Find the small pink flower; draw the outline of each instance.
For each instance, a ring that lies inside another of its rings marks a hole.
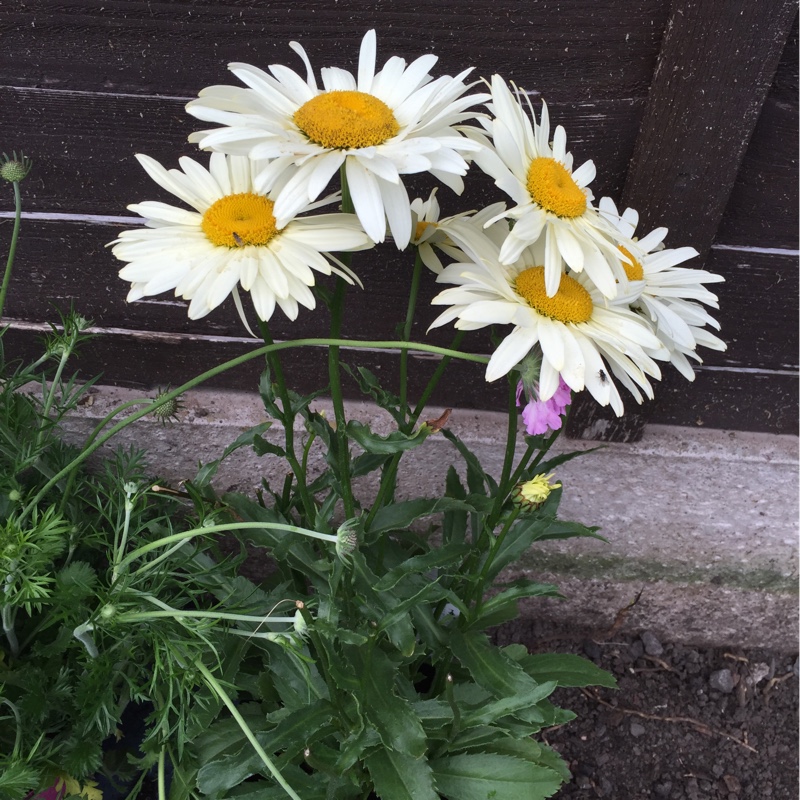
[[[562,427],[562,420],[561,416],[571,401],[571,391],[562,379],[559,379],[559,386],[554,394],[549,400],[545,401],[528,397],[528,403],[521,413],[528,435],[539,435],[558,430]],[[523,392],[523,382],[520,381],[517,388],[517,405],[520,406]]]

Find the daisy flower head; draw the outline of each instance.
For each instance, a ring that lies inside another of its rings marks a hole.
[[[274,160],[299,167],[276,198],[275,212],[279,225],[306,204],[316,199],[343,165],[354,209],[371,239],[377,243],[385,240],[387,225],[399,250],[407,247],[412,234],[410,203],[401,175],[428,171],[459,194],[468,168],[467,158],[484,147],[464,134],[469,130],[460,124],[476,116],[467,109],[488,99],[486,94],[465,95],[467,70],[454,77],[432,78],[429,72],[438,59],[427,54],[407,65],[404,59],[394,56],[376,73],[376,34],[372,29],[362,39],[357,75],[339,68],[323,68],[320,88],[305,50],[294,41],[290,45],[303,61],[307,72],[305,79],[284,65],[270,65],[269,73],[242,63],[229,64],[230,69],[248,88],[215,85],[201,91],[198,98],[187,105],[187,111],[196,118],[225,127],[195,133],[189,138],[205,149],[249,155],[254,158]]]
[[[167,170],[148,155],[135,156],[154,181],[189,206],[190,210],[151,200],[127,207],[144,218],[146,227],[125,231],[111,244],[114,256],[128,264],[119,271],[120,278],[131,282],[128,302],[173,289],[176,295],[191,301],[187,313],[192,320],[205,316],[232,294],[240,315],[244,319],[237,286],[250,293],[257,316],[267,322],[278,305],[291,321],[298,316],[299,306],[315,309],[315,272],[327,275],[334,273],[351,283],[358,281],[355,275],[326,251],[354,251],[373,246],[353,214],[335,213],[278,221],[274,213],[275,198],[292,173],[282,170],[262,179],[263,193],[254,190],[254,175],[264,166],[245,157],[212,153],[208,169],[188,157],[180,158],[180,169]],[[307,203],[299,211],[306,211],[337,200],[338,196],[331,196],[314,204]]]
[[[547,295],[552,298],[557,292],[565,264],[576,273],[585,271],[602,294],[609,299],[616,296],[618,282],[626,279],[614,240],[615,229],[592,205],[593,195],[587,185],[595,178],[596,169],[591,160],[573,170],[573,158],[566,148],[566,134],[562,126],[557,126],[551,143],[548,108],[544,101],[538,122],[529,101],[530,118],[521,104],[518,90],[516,98],[500,75],[494,75],[491,84],[492,101],[489,107],[494,116],[491,120],[480,120],[493,140],[493,149],[484,148],[475,157],[475,162],[517,204],[504,215],[516,221],[500,251],[500,263],[510,265],[517,261],[525,248],[542,238],[545,242],[544,263]]]
[[[508,230],[507,222],[501,218],[487,228],[486,223],[498,217],[505,209],[505,203],[495,203],[477,212],[469,211],[441,218],[435,187],[426,201],[418,198],[411,202],[412,225],[413,232],[411,242],[416,247],[423,263],[435,274],[440,274],[444,268],[436,250],[456,261],[467,262],[479,257],[487,246],[491,251],[492,242],[502,241]]]
[[[653,358],[662,348],[656,336],[639,316],[625,307],[608,307],[605,299],[584,275],[563,275],[555,294],[550,296],[546,293],[544,260],[545,243],[540,241],[522,251],[519,261],[511,265],[500,264],[498,251],[493,260],[450,265],[437,277],[437,282],[457,284],[434,297],[432,304],[449,306],[430,327],[437,327],[455,320],[455,328],[471,330],[495,324],[513,325],[512,329],[493,353],[487,366],[486,380],[493,381],[516,369],[531,352],[541,358],[537,390],[538,400],[549,401],[560,388],[560,378],[573,392],[587,389],[601,405],[610,405],[619,417],[623,412],[622,400],[611,376],[616,376],[640,403],[643,395],[653,397],[648,377],[660,379],[660,371]]]
[[[638,213],[629,207],[620,215],[611,198],[602,198],[599,204],[600,212],[613,224],[624,238],[619,244],[620,250],[627,259],[623,264],[628,280],[628,293],[614,301],[628,304],[645,319],[668,352],[668,359],[690,382],[696,377],[688,358],[703,363],[696,351],[699,345],[722,352],[728,348],[723,341],[707,330],[706,325],[719,331],[720,325],[702,306],[719,309],[717,296],[705,288],[704,284],[725,281],[722,276],[703,270],[677,266],[699,255],[692,246],[666,250],[663,241],[669,231],[665,227],[657,228],[641,239],[635,239],[635,231],[638,224]]]

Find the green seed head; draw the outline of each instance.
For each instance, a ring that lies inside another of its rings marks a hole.
[[[14,183],[18,183],[24,179],[28,174],[32,166],[32,161],[21,152],[18,157],[15,151],[10,158],[4,152],[2,155],[2,163],[0,166],[0,177],[9,182]]]

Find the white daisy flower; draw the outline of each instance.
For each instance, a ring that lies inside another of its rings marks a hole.
[[[180,158],[181,170],[167,170],[147,155],[136,156],[148,174],[158,184],[191,207],[192,211],[159,202],[148,201],[127,206],[146,220],[147,227],[124,231],[111,245],[114,256],[129,263],[118,274],[132,283],[127,301],[175,289],[175,295],[191,301],[187,312],[191,319],[199,319],[221,304],[231,292],[240,315],[244,319],[237,286],[250,293],[257,316],[268,321],[278,305],[290,320],[296,319],[300,305],[313,310],[317,302],[311,288],[315,283],[314,271],[327,275],[334,273],[351,283],[358,280],[353,272],[326,251],[356,251],[373,246],[353,214],[334,213],[278,222],[274,214],[275,198],[292,173],[284,170],[264,181],[265,194],[254,191],[254,175],[264,167],[244,157],[213,153],[208,170],[190,158]],[[338,195],[299,208],[302,212],[338,200]]]
[[[486,223],[498,217],[505,209],[505,203],[495,203],[477,212],[472,211],[464,212],[448,217],[440,218],[440,209],[436,194],[438,189],[433,189],[427,201],[416,198],[411,204],[413,234],[410,242],[417,247],[422,261],[432,272],[439,274],[445,269],[435,250],[440,251],[455,261],[467,262],[480,258],[485,249],[485,239],[489,237],[488,248],[491,255],[492,241],[500,243],[508,231],[508,225],[503,219],[485,228]]]
[[[705,329],[707,325],[719,330],[720,324],[706,312],[701,303],[715,309],[719,308],[717,296],[705,288],[703,284],[725,281],[722,276],[703,270],[676,266],[697,256],[698,252],[692,246],[665,250],[663,241],[669,230],[659,227],[640,240],[634,237],[639,217],[635,209],[627,208],[621,216],[611,198],[602,198],[599,204],[600,211],[626,239],[619,246],[628,263],[622,262],[629,282],[627,294],[614,301],[630,305],[648,321],[656,335],[669,352],[669,359],[682,375],[691,381],[696,377],[688,358],[703,362],[696,352],[698,344],[721,352],[728,348],[723,341]]]
[[[204,148],[271,159],[299,167],[276,199],[275,213],[279,226],[307,203],[316,199],[343,164],[355,211],[373,242],[385,240],[387,222],[398,249],[405,249],[412,235],[410,204],[401,175],[428,171],[460,194],[468,165],[465,157],[483,148],[481,144],[464,136],[461,123],[476,116],[466,109],[489,98],[487,94],[463,96],[469,87],[462,82],[471,70],[433,80],[428,72],[438,60],[434,55],[424,55],[407,66],[404,59],[394,56],[376,73],[376,37],[373,29],[365,35],[361,44],[357,76],[338,68],[321,69],[322,89],[318,85],[305,50],[294,41],[290,45],[303,61],[308,72],[305,80],[284,65],[270,65],[270,74],[246,64],[234,63],[228,67],[249,89],[216,85],[201,91],[198,99],[189,103],[186,111],[199,119],[226,126],[193,134],[190,139]]]
[[[538,124],[528,101],[532,122],[502,78],[494,74],[491,85],[493,120],[481,120],[494,142],[493,150],[484,149],[475,156],[475,163],[495,180],[496,185],[513,199],[517,205],[506,213],[515,223],[500,252],[500,262],[505,265],[516,263],[524,249],[542,237],[546,244],[544,262],[547,296],[555,296],[563,270],[562,259],[573,272],[585,272],[606,298],[616,297],[619,282],[626,278],[614,240],[615,230],[591,204],[593,196],[587,185],[596,177],[593,161],[587,161],[577,169],[572,169],[572,155],[566,149],[566,135],[562,126],[557,127],[551,144],[548,109],[544,102]]]
[[[660,370],[650,354],[659,352],[660,342],[645,323],[632,311],[618,307],[608,307],[603,297],[585,276],[563,275],[556,293],[549,297],[545,290],[544,241],[524,249],[515,265],[501,265],[496,251],[494,260],[468,264],[457,263],[447,266],[436,282],[458,284],[433,298],[432,304],[452,306],[435,320],[431,327],[437,327],[455,319],[455,328],[471,330],[494,324],[509,324],[514,326],[490,358],[486,373],[486,380],[494,381],[511,371],[536,347],[541,351],[538,396],[541,401],[548,401],[559,388],[559,375],[572,391],[588,390],[601,405],[611,405],[617,415],[623,415],[623,405],[618,391],[607,370],[617,377],[641,403],[640,388],[648,398],[654,396],[647,376],[660,379]]]

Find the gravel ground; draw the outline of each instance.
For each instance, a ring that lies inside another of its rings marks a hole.
[[[574,779],[556,796],[562,800],[601,798],[616,800],[795,800],[798,796],[798,656],[781,651],[695,648],[662,642],[650,632],[634,635],[565,632],[519,621],[497,632],[498,643],[522,642],[533,652],[573,652],[587,657],[617,677],[618,689],[558,690],[554,702],[577,713],[576,721],[547,733],[545,739],[560,752],[570,766]]]

